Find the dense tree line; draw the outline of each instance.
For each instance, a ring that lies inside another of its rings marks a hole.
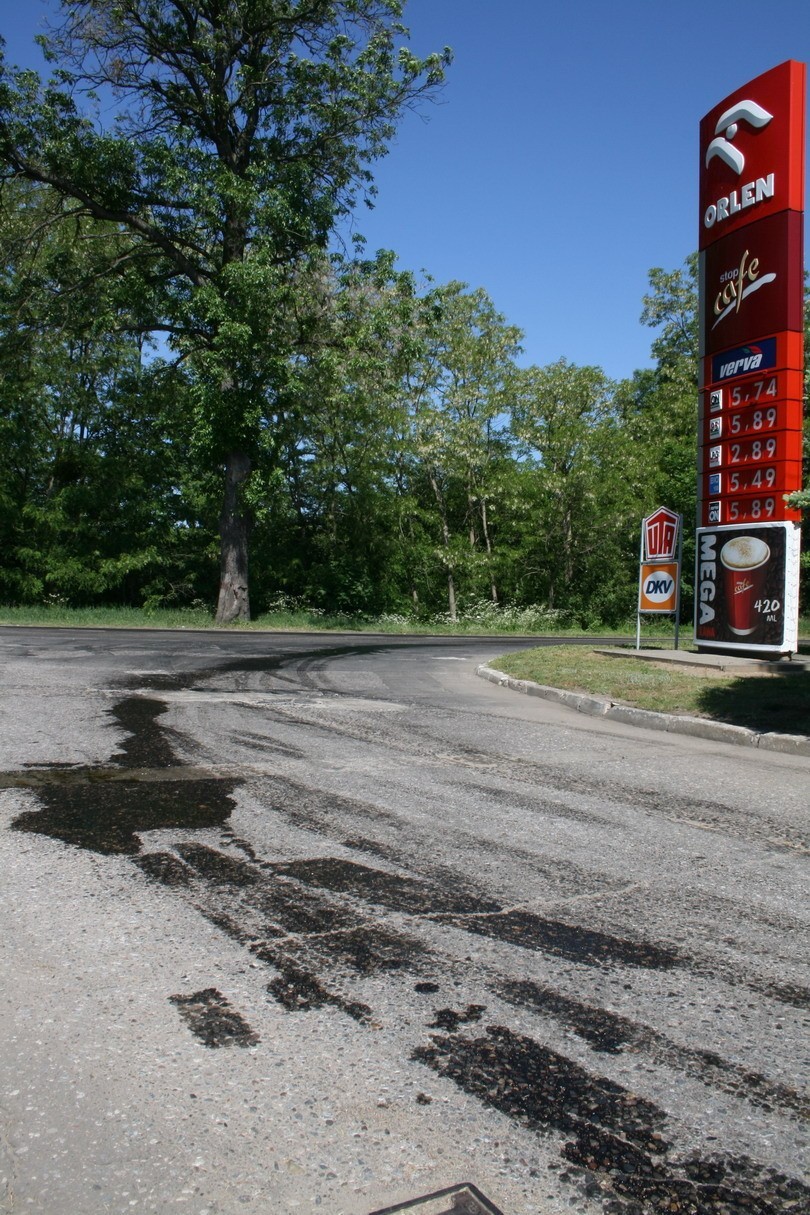
[[[314,252],[299,262],[284,305],[288,335],[272,387],[262,390],[243,508],[250,527],[251,594],[255,612],[283,596],[332,610],[454,614],[472,601],[544,605],[595,618],[616,619],[633,610],[639,518],[662,498],[689,514],[694,502],[695,393],[692,355],[613,385],[600,369],[558,361],[544,368],[520,366],[520,332],[500,315],[485,291],[458,283],[417,285],[387,253],[369,261]],[[0,226],[4,270],[0,284],[0,573],[6,602],[128,603],[175,606],[216,602],[222,475],[201,430],[198,372],[191,363],[129,328],[132,283],[92,272],[96,243],[111,237],[97,222],[65,215],[43,187],[27,187],[6,196]],[[655,299],[671,290],[659,282]]]
[[[600,369],[560,360],[542,368],[521,366],[520,335],[481,288],[413,281],[387,252],[370,259],[334,248],[334,228],[371,186],[370,164],[384,152],[399,113],[440,85],[449,52],[419,60],[401,47],[400,0],[72,0],[46,45],[61,71],[47,87],[32,73],[3,68],[0,84],[0,580],[7,603],[217,605],[218,620],[244,618],[285,596],[335,611],[455,614],[473,602],[541,604],[584,621],[628,618],[636,598],[639,519],[662,501],[684,513],[688,537],[694,526],[697,375],[697,290],[694,258],[677,272],[652,271],[642,319],[655,329],[654,367],[615,384]],[[104,129],[86,106],[99,89],[116,120]]]

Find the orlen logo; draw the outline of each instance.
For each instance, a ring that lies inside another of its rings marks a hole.
[[[712,358],[712,383],[729,379],[756,371],[772,368],[776,362],[776,341],[773,337],[761,341],[757,344],[751,344],[726,351]]]
[[[724,112],[718,120],[715,130],[717,137],[710,142],[706,150],[705,165],[707,169],[713,159],[718,158],[738,175],[742,175],[745,165],[745,156],[741,149],[732,142],[738,134],[740,122],[744,122],[754,130],[762,129],[772,121],[773,115],[752,100],[743,100]],[[708,229],[746,208],[773,197],[775,192],[775,175],[772,171],[764,177],[759,177],[732,191],[708,206],[704,214],[704,226]]]

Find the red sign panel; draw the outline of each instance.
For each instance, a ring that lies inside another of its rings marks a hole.
[[[768,434],[761,438],[734,439],[704,446],[700,449],[700,471],[718,470],[724,468],[740,468],[758,464],[767,464],[775,462],[791,462],[800,466],[802,451],[802,434],[795,429]],[[793,484],[784,492],[791,492],[797,487]]]
[[[680,516],[666,507],[659,507],[655,512],[643,520],[644,552],[648,561],[671,560],[676,556]]]
[[[734,91],[707,114],[700,126],[701,169],[700,174],[700,249],[753,221],[785,210],[802,211],[804,204],[804,109],[805,65],[789,60]]]
[[[720,498],[704,500],[701,506],[700,519],[700,526],[714,526],[769,522],[800,521],[802,512],[786,507],[783,500],[783,492],[764,493],[760,491],[749,495],[732,496],[727,494]]]
[[[709,355],[776,330],[803,331],[803,215],[797,212],[784,212],[748,226],[714,243],[703,255],[703,305],[701,330],[701,353]]]
[[[720,383],[702,394],[704,417],[707,412],[717,413],[747,405],[761,406],[785,399],[801,399],[803,395],[803,377],[800,370],[766,370],[752,375],[734,377],[731,382]]]
[[[707,502],[723,495],[749,494],[775,494],[779,496],[790,490],[801,470],[800,462],[776,461],[730,469],[707,470],[702,473],[702,499]]]
[[[724,439],[747,439],[751,437],[763,436],[771,432],[791,429],[800,430],[802,421],[802,400],[788,401],[763,401],[759,404],[749,405],[737,410],[731,410],[721,413],[704,412],[701,430],[701,438],[704,445],[714,444]]]
[[[716,106],[701,123],[700,335],[699,500],[698,579],[696,641],[726,648],[795,648],[798,618],[798,512],[785,506],[785,495],[801,488],[803,388],[803,242],[805,95],[805,65],[790,61],[744,85]]]

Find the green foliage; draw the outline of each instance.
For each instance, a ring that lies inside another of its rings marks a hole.
[[[661,500],[690,512],[694,490],[694,405],[686,356],[664,357],[659,366],[616,386],[598,369],[559,361],[544,368],[517,368],[519,333],[497,312],[486,293],[457,283],[419,288],[387,252],[362,261],[314,253],[288,273],[250,262],[234,265],[229,296],[200,291],[193,306],[219,314],[218,341],[240,349],[243,369],[254,359],[265,386],[240,402],[230,395],[254,469],[242,495],[251,523],[253,598],[260,614],[281,596],[335,619],[370,615],[442,624],[455,619],[479,628],[541,630],[549,620],[583,628],[626,624],[635,609],[639,520]],[[212,601],[219,490],[213,458],[226,405],[213,418],[204,403],[223,369],[218,345],[177,366],[153,356],[126,329],[146,290],[139,266],[128,261],[116,277],[92,272],[100,241],[132,247],[116,227],[66,218],[51,193],[29,188],[5,212],[4,314],[0,359],[8,407],[0,415],[7,458],[1,476],[6,596],[21,602],[141,603],[154,610]],[[269,324],[277,304],[289,332],[271,369],[258,367],[261,351],[240,319],[240,303],[255,290],[263,294]],[[67,307],[54,266],[87,285],[86,307]],[[36,244],[22,238],[54,204],[57,210]]]
[[[601,369],[560,360],[545,367],[519,367],[521,336],[483,291],[458,282],[417,284],[388,251],[363,260],[326,252],[335,222],[372,191],[371,167],[386,149],[400,112],[439,85],[449,54],[418,59],[404,48],[400,0],[224,0],[219,6],[173,0],[72,0],[46,43],[58,72],[46,86],[32,73],[0,70],[0,569],[6,598],[21,603],[142,604],[154,611],[214,602],[220,560],[220,621],[248,615],[248,543],[254,608],[284,600],[346,621],[364,616],[530,629],[560,618],[575,626],[625,623],[635,610],[640,519],[662,502],[684,514],[686,589],[692,564],[697,408],[697,260],[674,272],[652,269],[641,320],[652,327],[655,366],[614,385]],[[104,97],[105,123],[94,110],[93,90]]]
[[[49,59],[61,69],[46,87],[34,74],[0,67],[0,168],[5,181],[24,180],[49,187],[78,216],[110,225],[125,247],[132,289],[144,308],[140,332],[162,330],[190,376],[190,440],[199,459],[225,471],[219,524],[221,576],[219,619],[249,614],[247,540],[251,522],[246,495],[253,464],[263,449],[263,428],[285,386],[299,343],[293,296],[301,262],[326,245],[335,223],[372,189],[370,165],[385,153],[402,109],[436,89],[450,60],[449,50],[420,59],[404,47],[401,0],[226,0],[214,6],[194,0],[71,0],[63,5],[64,22],[42,39]],[[109,274],[122,264],[116,239],[107,242]],[[113,96],[115,104],[93,114],[98,89]]]

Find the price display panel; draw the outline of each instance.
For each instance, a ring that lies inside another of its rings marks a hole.
[[[735,436],[751,436],[777,430],[795,430],[801,433],[802,419],[802,398],[787,400],[771,400],[764,398],[759,401],[736,408],[731,407],[721,413],[704,413],[701,438],[704,445]]]
[[[740,494],[774,494],[779,495],[790,492],[801,474],[801,461],[784,461],[770,464],[744,464],[737,467],[715,471],[704,472],[702,476],[702,500],[718,498],[723,495],[730,497]]]
[[[801,484],[802,434],[795,430],[782,430],[775,432],[767,432],[739,438],[735,437],[702,446],[700,453],[702,472],[728,468],[740,469],[755,465],[783,465],[786,473],[794,472],[797,478],[795,482],[786,481],[784,492],[791,492]]]
[[[738,379],[729,384],[712,385],[705,393],[707,408],[713,413],[731,408],[736,409],[748,404],[758,404],[781,399],[801,399],[803,395],[803,376],[801,371],[784,369],[777,371],[768,371]]]
[[[701,510],[703,526],[732,524],[767,523],[801,519],[801,512],[789,509],[784,503],[782,492],[769,494],[764,493],[740,496],[728,496],[703,502]]]

